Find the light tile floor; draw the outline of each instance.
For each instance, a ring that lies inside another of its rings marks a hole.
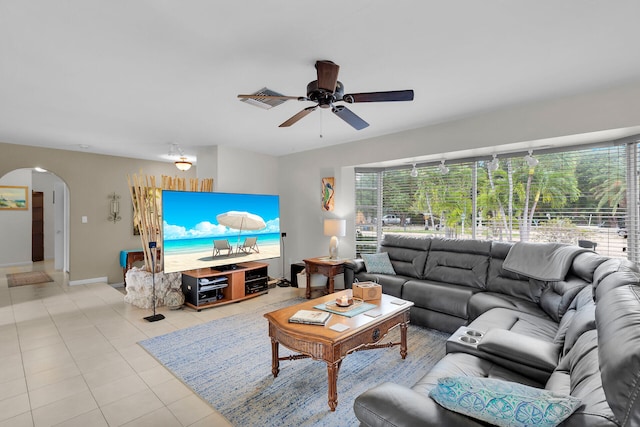
[[[53,271],[51,263],[43,262],[31,266],[0,268],[0,427],[45,426],[85,427],[100,426],[190,426],[197,427],[230,425],[218,412],[189,389],[137,344],[141,340],[226,316],[252,311],[261,306],[304,294],[304,289],[275,287],[268,294],[238,303],[198,311],[187,309],[173,311],[161,306],[158,311],[167,317],[163,320],[151,323],[142,319],[152,313],[123,302],[123,292],[104,283],[69,286],[65,273]],[[8,288],[5,273],[44,270],[55,280],[50,283]]]

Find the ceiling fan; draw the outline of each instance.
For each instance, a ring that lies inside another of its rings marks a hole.
[[[330,108],[333,113],[357,130],[365,129],[369,124],[344,105],[335,105],[336,102],[356,103],[367,102],[411,101],[414,97],[413,90],[408,90],[344,94],[344,85],[338,80],[339,65],[327,60],[320,60],[315,63],[318,78],[307,85],[307,96],[298,97],[294,96],[268,95],[263,94],[243,95],[238,95],[238,98],[245,99],[265,100],[270,99],[308,101],[317,103],[302,110],[278,126],[280,127],[289,127],[318,108]]]

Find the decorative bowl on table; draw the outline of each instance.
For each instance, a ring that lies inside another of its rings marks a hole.
[[[335,300],[335,304],[340,307],[348,307],[352,305],[353,305],[354,302],[353,298],[349,298],[346,300],[346,304],[345,302],[342,298],[338,298]]]

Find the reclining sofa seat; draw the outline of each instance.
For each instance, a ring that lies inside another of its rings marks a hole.
[[[414,302],[411,313],[412,322],[448,332],[453,332],[460,326],[467,324],[468,320],[468,302],[474,294],[486,290],[487,276],[491,250],[491,241],[444,239],[434,238],[431,242],[422,277],[418,280],[413,279],[406,282],[403,287],[401,297]]]
[[[498,307],[512,309],[558,322],[577,293],[591,282],[596,268],[608,259],[590,251],[585,251],[576,256],[566,277],[558,282],[547,282],[529,278],[502,269],[512,243],[475,240],[449,239],[385,234],[378,252],[387,252],[397,275],[368,273],[362,260],[348,261],[345,266],[345,285],[350,288],[353,280],[380,282],[384,293],[412,301],[411,323],[452,333],[459,327],[467,324],[488,310]]]
[[[381,284],[384,293],[397,297],[401,297],[402,287],[409,280],[416,278],[422,278],[429,249],[432,239],[423,238],[419,239],[411,236],[387,234],[383,239],[377,252],[387,252],[396,275],[372,273],[366,272],[364,261],[360,259],[347,261],[344,275],[345,285],[351,288],[353,281],[372,281]]]
[[[411,388],[391,383],[381,384],[360,395],[354,403],[354,410],[362,426],[483,426],[488,424],[443,408],[429,397],[429,393],[437,384],[439,378],[450,376],[471,376],[492,378],[519,383],[577,397],[582,402],[575,412],[560,425],[569,427],[616,426],[640,426],[640,273],[627,263],[616,261],[599,267],[595,273],[594,285],[584,289],[573,299],[562,320],[552,342],[558,345],[559,363],[543,380],[532,378],[520,365],[509,366],[508,360],[499,358],[490,359],[469,351],[450,352]],[[495,311],[515,311],[502,308],[489,310],[469,326],[476,328]],[[545,339],[544,333],[537,339]]]

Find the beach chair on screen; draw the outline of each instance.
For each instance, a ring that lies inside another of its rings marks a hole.
[[[222,251],[226,250],[227,251],[226,255],[228,256],[232,253],[233,249],[228,240],[224,239],[226,240],[214,240],[213,255],[214,257],[222,254],[221,250]]]
[[[245,254],[249,254],[253,251],[254,251],[259,254],[259,249],[257,243],[257,237],[247,237],[242,244],[238,248],[238,252],[241,251],[245,253]]]

